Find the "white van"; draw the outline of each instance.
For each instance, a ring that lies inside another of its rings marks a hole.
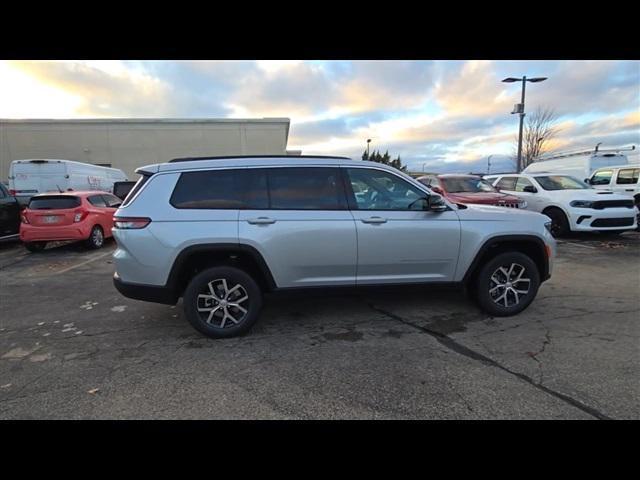
[[[98,190],[112,192],[114,182],[128,180],[126,174],[118,169],[99,166],[69,160],[53,159],[24,159],[11,162],[9,173],[9,192],[18,199],[21,205],[26,205],[33,195],[46,192],[56,192],[72,190]]]
[[[609,167],[601,168],[596,171],[585,181],[595,189],[608,190],[633,198],[636,204],[640,204],[640,163],[630,163],[626,165],[618,165]]]
[[[596,150],[579,151],[558,153],[541,157],[522,171],[525,174],[548,173],[573,176],[581,180],[590,177],[595,170],[606,167],[629,164],[628,159],[621,149],[611,150]],[[634,146],[628,150],[635,150]]]

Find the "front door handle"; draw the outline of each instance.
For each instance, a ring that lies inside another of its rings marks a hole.
[[[273,224],[277,221],[276,220],[268,217],[260,217],[256,218],[246,220],[249,224],[260,225],[264,225]]]
[[[379,224],[386,223],[388,219],[381,217],[375,216],[360,220],[364,223],[371,224]]]

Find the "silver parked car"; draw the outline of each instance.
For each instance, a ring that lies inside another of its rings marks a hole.
[[[141,177],[115,215],[113,232],[116,240],[114,284],[122,294],[131,298],[174,305],[182,296],[186,317],[197,330],[213,338],[228,337],[246,332],[258,318],[264,292],[292,288],[414,284],[468,284],[481,308],[493,316],[514,315],[529,306],[542,282],[550,277],[556,248],[546,215],[490,206],[452,204],[422,184],[394,168],[376,163],[337,157],[283,156],[177,159],[140,168]]]

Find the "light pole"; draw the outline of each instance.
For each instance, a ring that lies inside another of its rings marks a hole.
[[[367,158],[368,160],[370,156],[369,153],[369,146],[372,139],[371,140],[370,138],[366,140],[367,144]]]
[[[491,173],[490,172],[490,160],[493,155],[494,154],[488,156],[487,170],[487,174]]]
[[[518,82],[518,81],[522,82],[521,102],[515,105],[512,114],[519,113],[519,124],[518,147],[517,169],[518,173],[522,170],[522,140],[523,122],[525,114],[524,110],[525,104],[525,89],[527,81],[534,83],[541,82],[547,79],[547,77],[540,77],[528,78],[524,76],[520,78],[509,77],[502,80],[502,82],[509,83]]]

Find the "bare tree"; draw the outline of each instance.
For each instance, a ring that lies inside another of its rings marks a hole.
[[[553,109],[538,107],[534,112],[526,117],[526,121],[523,133],[522,146],[522,156],[523,168],[534,162],[539,156],[549,151],[549,142],[558,134],[560,130],[556,125],[558,117]],[[515,144],[516,153],[518,140],[516,135]]]

